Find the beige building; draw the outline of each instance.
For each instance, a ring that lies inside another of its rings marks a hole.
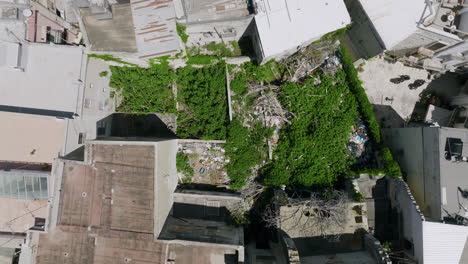
[[[0,123],[3,124],[0,140],[0,162],[46,163],[51,164],[54,158],[58,157],[65,138],[66,120],[53,117],[13,113],[9,112],[0,112]]]

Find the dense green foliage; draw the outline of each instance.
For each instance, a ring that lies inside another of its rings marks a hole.
[[[210,55],[198,54],[199,55],[188,56],[187,61],[186,63],[189,65],[209,65],[213,63],[219,59],[217,56]]]
[[[274,153],[275,159],[263,172],[266,184],[276,186],[294,184],[309,187],[331,187],[340,175],[346,174],[350,165],[354,162],[345,146],[348,141],[351,128],[355,123],[355,119],[358,115],[357,104],[346,82],[346,74],[339,69],[335,76],[324,74],[318,74],[307,79],[303,84],[289,83],[282,86],[282,92],[279,98],[284,107],[293,113],[295,117],[291,120],[291,124],[283,128],[280,135],[280,140]],[[320,78],[320,84],[315,85],[316,78]]]
[[[212,42],[204,46],[204,48],[212,53],[213,55],[221,57],[234,57],[239,56],[241,55],[241,51],[238,43],[234,41],[232,41],[227,44],[222,43],[218,43]]]
[[[386,174],[394,178],[402,178],[402,172],[398,163],[394,158],[389,148],[385,147],[383,147],[380,151],[380,155],[383,161],[385,166],[385,170]]]
[[[186,43],[189,37],[187,33],[186,32],[186,26],[182,25],[178,23],[176,23],[176,29],[179,36],[183,42],[184,43]]]
[[[100,77],[104,77],[108,75],[108,71],[101,71],[99,74]]]
[[[88,54],[88,58],[95,58],[100,59],[106,61],[112,61],[118,63],[127,65],[132,66],[138,66],[135,64],[131,63],[121,60],[123,59],[117,58],[109,54]]]
[[[182,109],[178,114],[178,135],[183,138],[210,139],[226,139],[226,126],[228,122],[226,87],[225,63],[220,63],[202,68],[186,67],[177,70],[178,100],[182,104]]]
[[[364,89],[362,85],[362,81],[359,79],[357,70],[355,68],[351,57],[344,47],[341,45],[339,49],[343,65],[343,68],[347,75],[346,79],[352,92],[353,92],[359,104],[359,108],[360,114],[367,126],[370,131],[372,139],[378,144],[382,143],[381,142],[381,138],[380,127],[375,117],[372,104],[370,102]]]
[[[351,57],[343,45],[341,45],[339,49],[342,58],[343,68],[347,75],[346,79],[359,104],[360,115],[368,127],[371,137],[380,147],[380,156],[384,164],[385,168],[383,172],[392,177],[397,178],[402,178],[402,173],[399,165],[388,148],[383,146],[381,139],[380,127],[375,117],[373,107],[368,98],[357,71],[354,65]]]
[[[320,38],[320,40],[313,42],[315,43],[326,40],[335,42],[336,41],[341,39],[346,33],[351,26],[351,24],[347,25],[347,26],[336,30],[328,33],[324,35]]]
[[[236,73],[234,78],[231,82],[230,86],[232,91],[233,91],[240,96],[248,92],[247,85],[250,81],[260,83],[269,83],[273,81],[281,79],[283,74],[284,74],[285,68],[283,65],[273,60],[272,60],[261,66],[256,65],[251,62],[244,63],[241,68],[239,72]]]
[[[238,119],[234,119],[229,125],[228,130],[228,137],[225,145],[226,155],[230,161],[226,166],[226,168],[228,175],[231,180],[231,189],[240,189],[245,185],[246,179],[252,175],[252,168],[262,163],[262,161],[266,159],[267,148],[266,139],[271,137],[273,129],[264,127],[261,123],[254,123],[251,128],[244,127]]]
[[[116,89],[122,97],[122,101],[117,110],[120,112],[141,113],[162,112],[175,112],[175,101],[171,86],[176,74],[170,69],[166,63],[161,64],[152,64],[150,68],[132,67],[119,67],[111,66],[110,68],[112,73],[111,77],[110,86]]]
[[[185,178],[184,181],[185,182],[190,182],[190,181],[194,174],[194,170],[193,169],[190,165],[190,163],[189,159],[185,154],[178,152],[176,155],[176,165],[177,171],[183,174]]]

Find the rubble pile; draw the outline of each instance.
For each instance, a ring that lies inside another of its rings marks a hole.
[[[359,158],[363,156],[366,151],[366,143],[369,139],[366,126],[361,122],[359,120],[357,125],[352,127],[352,131],[349,138],[349,142],[347,143],[347,147],[350,152],[354,157]]]
[[[187,155],[190,161],[190,165],[194,170],[194,175],[192,178],[193,183],[218,185],[226,185],[229,181],[224,165],[230,161],[225,156],[225,151],[221,143],[216,143],[205,142],[197,141],[193,142],[187,142],[179,143],[178,147],[178,151]]]
[[[338,43],[333,43],[326,41],[324,41],[319,43],[310,45],[300,50],[295,54],[285,60],[284,62],[287,66],[288,71],[292,82],[296,82],[305,78],[316,70],[321,67],[323,71],[333,73],[335,73],[338,68],[341,64],[338,58],[335,54],[336,50],[338,46]]]

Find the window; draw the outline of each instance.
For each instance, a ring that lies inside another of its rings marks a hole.
[[[447,46],[446,44],[438,42],[436,42],[431,44],[427,46],[426,47],[426,48],[433,51],[437,51]]]
[[[16,170],[18,171],[0,171],[0,197],[6,197],[20,199],[48,199],[48,190],[47,192],[48,184],[47,180],[49,173],[47,172],[35,172]]]
[[[46,222],[45,218],[35,218],[35,222],[33,227],[30,228],[30,230],[43,231],[45,231],[45,224]]]
[[[86,134],[84,133],[79,133],[78,142],[78,144],[83,144],[85,137],[86,139]]]

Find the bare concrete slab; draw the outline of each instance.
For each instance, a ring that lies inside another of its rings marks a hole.
[[[91,50],[96,51],[119,52],[137,52],[134,27],[132,17],[132,12],[129,4],[112,5],[113,18],[100,20],[95,18],[91,13],[90,8],[81,8],[80,10],[89,41],[91,44]]]
[[[360,72],[359,76],[362,81],[368,97],[371,103],[377,105],[390,106],[403,119],[409,118],[413,111],[416,102],[419,101],[419,94],[427,87],[430,80],[428,80],[428,72],[424,70],[404,66],[401,62],[397,62],[393,64],[385,61],[383,58],[376,57],[375,59],[367,61],[362,67],[362,72]],[[414,90],[410,90],[408,85],[417,79],[421,79],[426,81],[425,84]],[[397,84],[390,82],[390,79],[398,77],[401,75],[409,75],[411,79],[407,81]]]

